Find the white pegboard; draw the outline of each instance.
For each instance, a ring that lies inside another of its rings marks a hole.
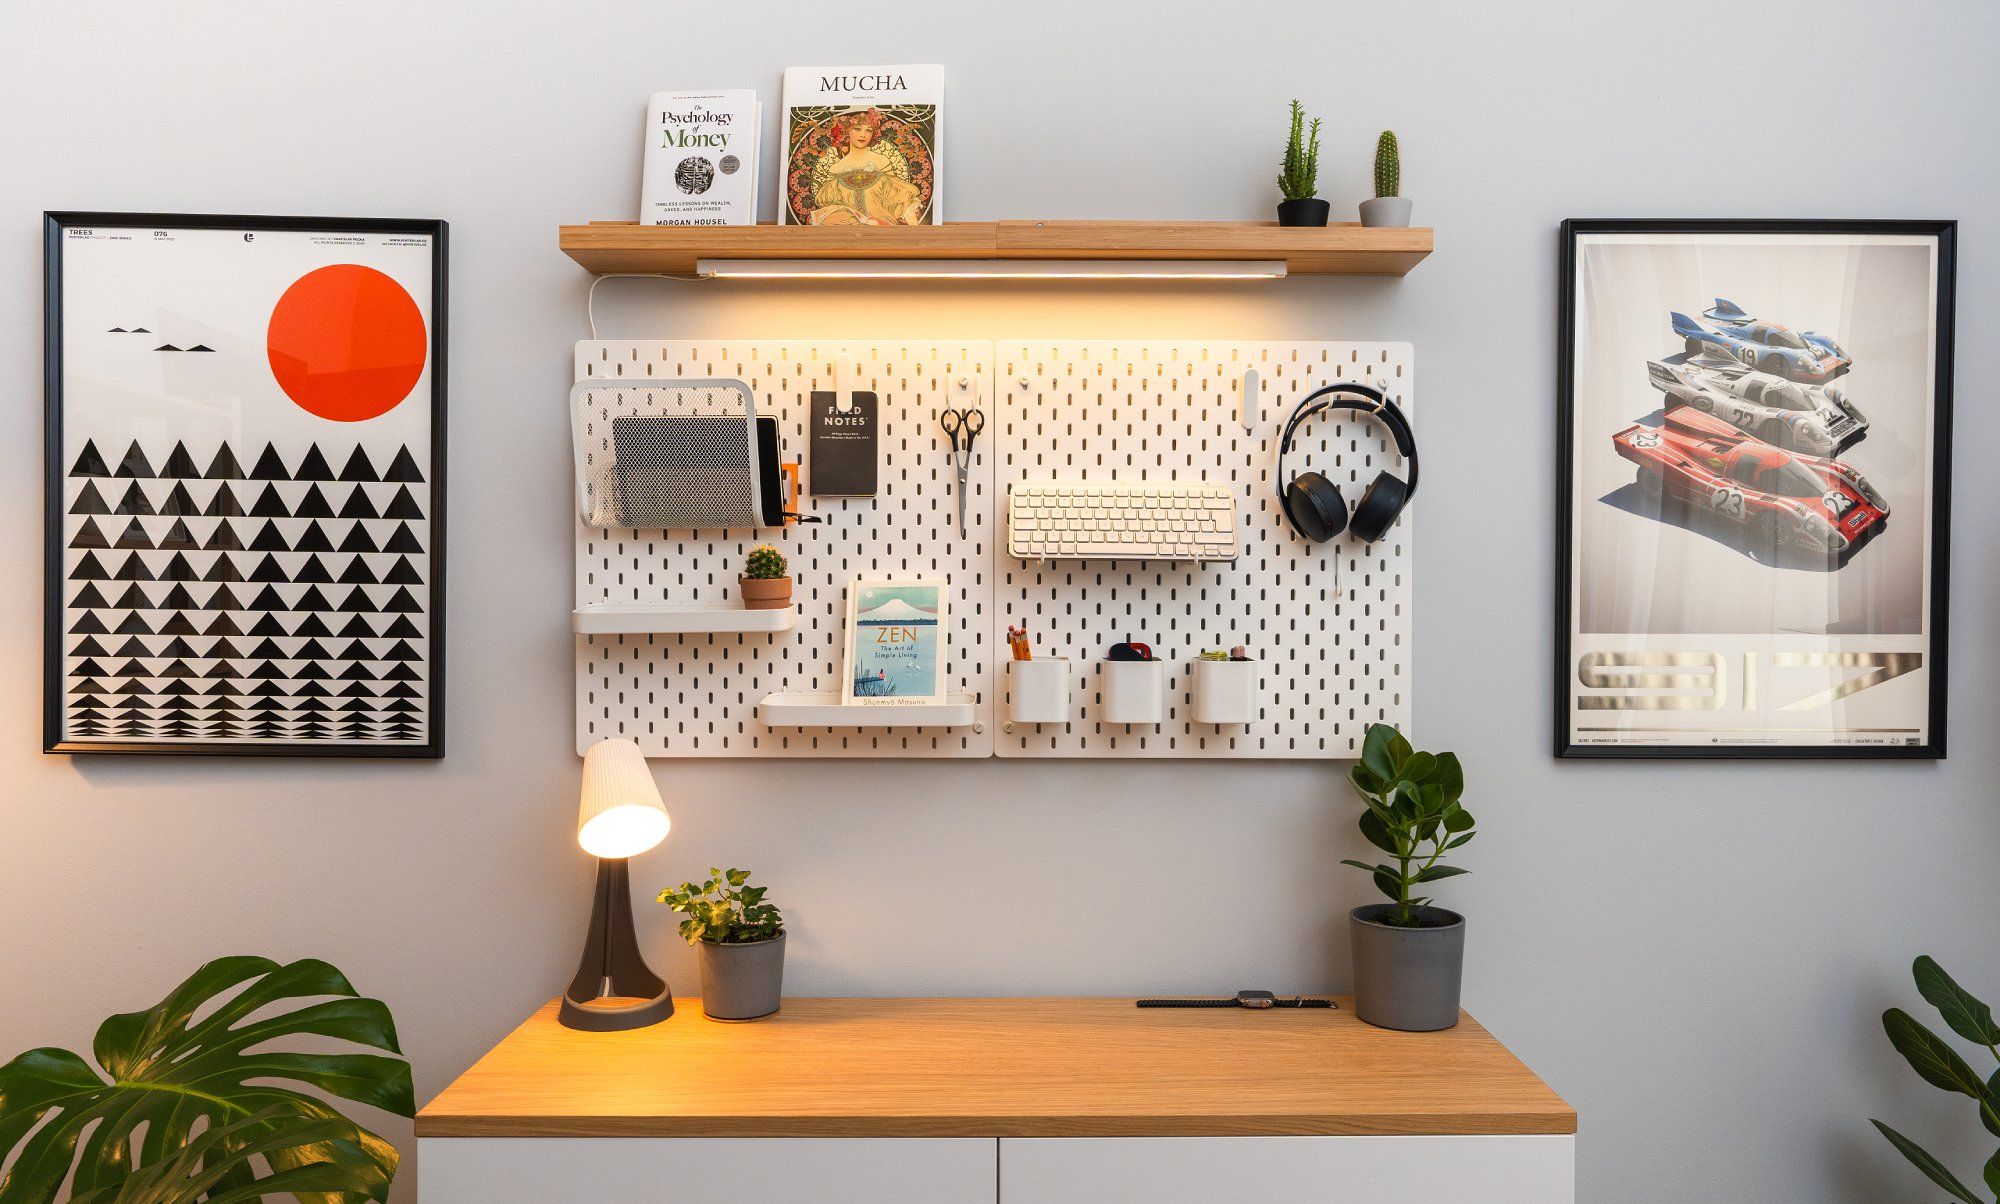
[[[778,545],[791,561],[800,622],[791,631],[767,634],[577,635],[577,740],[579,752],[606,736],[632,738],[651,756],[878,756],[987,757],[993,753],[990,698],[984,684],[990,661],[992,425],[976,449],[964,539],[957,534],[955,478],[936,416],[948,397],[965,404],[955,382],[964,379],[992,419],[990,342],[837,345],[780,340],[736,342],[579,342],[576,349],[575,379],[644,386],[648,381],[738,378],[754,390],[759,414],[777,418],[783,459],[803,459],[810,392],[837,387],[878,393],[883,460],[874,499],[802,499],[803,510],[825,522],[743,531],[643,531],[577,527],[576,603],[724,602],[736,598],[736,578],[749,547],[764,541]],[[778,692],[839,691],[846,587],[862,576],[949,578],[951,691],[977,696],[978,727],[871,730],[767,728],[756,712],[760,699]],[[717,391],[704,391],[687,413],[731,400]],[[834,380],[844,361],[851,364],[852,379]]]
[[[1085,343],[1001,343],[997,354],[999,426],[995,497],[1004,498],[1008,482],[1025,478],[1230,481],[1237,492],[1240,548],[1236,562],[1193,566],[1137,561],[998,562],[994,599],[995,630],[1025,621],[1038,654],[1070,658],[1072,722],[1064,726],[1007,724],[1006,663],[997,664],[993,691],[1003,726],[995,747],[1001,756],[1352,758],[1369,722],[1409,723],[1412,505],[1377,544],[1363,545],[1346,534],[1317,547],[1293,535],[1278,508],[1276,479],[1277,441],[1295,403],[1314,388],[1344,380],[1372,384],[1411,413],[1412,352],[1409,344],[1301,343],[1276,344],[1111,340]],[[1380,469],[1408,475],[1384,429],[1362,415],[1343,413],[1312,419],[1297,435],[1286,473],[1318,469],[1335,482],[1350,507]],[[1169,672],[1167,721],[1157,726],[1103,723],[1098,667],[1108,647],[1128,637],[1149,641]],[[1247,644],[1259,661],[1260,716],[1248,725],[1214,726],[1191,721],[1191,659],[1206,649]],[[1245,428],[1241,393],[1246,370],[1255,368],[1260,378],[1254,428]]]
[[[1313,388],[1342,379],[1376,384],[1408,411],[1414,398],[1409,344],[1298,343],[1062,342],[978,343],[832,345],[772,340],[723,343],[579,342],[576,378],[614,382],[739,376],[755,391],[760,412],[778,417],[785,459],[803,458],[809,392],[836,387],[836,365],[851,359],[854,377],[838,387],[872,389],[881,397],[884,459],[878,498],[805,500],[828,523],[757,532],[578,531],[577,602],[728,601],[745,550],[760,539],[781,544],[792,560],[801,620],[794,631],[776,634],[577,636],[578,747],[612,734],[636,739],[650,756],[1354,757],[1368,722],[1409,723],[1411,631],[1410,512],[1375,546],[1344,536],[1317,548],[1293,537],[1276,508],[1276,439],[1295,401]],[[952,690],[977,697],[978,728],[855,731],[765,728],[755,704],[774,691],[838,690],[846,582],[862,576],[944,576],[952,582]],[[1004,554],[1005,482],[1034,476],[1091,479],[1203,478],[1234,483],[1243,545],[1237,561],[1192,567],[1141,562],[1020,563]],[[1301,432],[1287,470],[1327,472],[1351,505],[1379,469],[1406,473],[1384,431],[1359,415],[1320,417]],[[1145,727],[1102,723],[1096,663],[1110,644],[1129,635],[1149,640],[1169,664],[1168,721]],[[1261,715],[1255,723],[1224,728],[1191,722],[1188,659],[1207,647],[1249,644],[1260,658]],[[1065,726],[1008,724],[1005,626],[1022,620],[1032,628],[1037,655],[1071,657],[1071,722]],[[964,378],[989,417],[975,454],[967,538],[958,538],[951,468],[935,415]],[[1249,367],[1262,378],[1255,429],[1242,425],[1241,384]]]

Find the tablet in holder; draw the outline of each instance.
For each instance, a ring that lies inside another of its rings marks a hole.
[[[613,480],[618,526],[644,529],[780,526],[784,521],[784,501],[780,481],[780,459],[776,418],[761,416],[755,420],[756,450],[753,463],[743,415],[623,415],[612,419]]]

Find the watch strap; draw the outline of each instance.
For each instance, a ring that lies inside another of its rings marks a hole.
[[[1149,998],[1136,1000],[1136,1006],[1142,1008],[1233,1008],[1241,1006],[1235,998]],[[1334,1008],[1338,1005],[1331,999],[1293,996],[1275,998],[1270,1006],[1284,1008]]]
[[[1136,1006],[1143,1008],[1234,1008],[1240,1006],[1235,999],[1152,998],[1136,1000]]]

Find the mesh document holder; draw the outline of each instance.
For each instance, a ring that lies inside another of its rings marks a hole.
[[[737,528],[763,526],[757,417],[753,392],[741,379],[692,379],[614,384],[579,382],[570,396],[579,518],[590,527],[650,529]]]

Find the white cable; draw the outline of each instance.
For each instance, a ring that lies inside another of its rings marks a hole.
[[[588,291],[586,307],[591,340],[595,341],[598,337],[594,314],[594,299],[598,286],[605,280],[613,278],[646,278],[680,282],[696,281],[704,278],[696,275],[676,275],[664,273],[608,273],[596,275]]]

